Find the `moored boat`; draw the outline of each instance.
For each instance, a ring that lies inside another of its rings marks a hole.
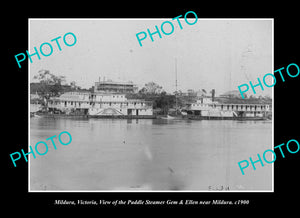
[[[160,117],[160,119],[163,119],[170,120],[177,118],[169,115],[165,116],[167,117]]]
[[[190,104],[187,110],[187,114],[188,119],[197,120],[266,120],[271,119],[267,115],[270,110],[270,106],[267,104],[226,104],[214,102],[209,98],[203,98],[194,103]]]

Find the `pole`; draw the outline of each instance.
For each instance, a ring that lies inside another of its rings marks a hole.
[[[175,57],[175,85],[176,89],[175,94],[175,101],[176,105],[175,108],[175,113],[177,116],[177,60]]]

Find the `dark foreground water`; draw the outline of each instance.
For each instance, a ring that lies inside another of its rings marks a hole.
[[[272,123],[268,121],[213,121],[169,120],[124,120],[102,119],[70,119],[30,118],[30,145],[34,146],[36,142],[44,140],[65,130],[71,133],[73,140],[69,145],[63,146],[55,139],[57,150],[47,141],[49,149],[47,154],[43,156],[37,155],[36,159],[30,157],[30,190],[70,190],[74,191],[129,190],[187,190],[191,191],[228,190],[272,190],[272,164],[265,164],[264,168],[258,162],[255,172],[250,165],[242,175],[237,163],[242,160],[247,159],[251,156],[253,160],[257,160],[257,153],[262,154],[267,149],[272,149]],[[41,153],[45,151],[42,145],[38,148]]]

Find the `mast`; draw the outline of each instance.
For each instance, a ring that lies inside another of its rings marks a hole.
[[[175,95],[175,102],[176,104],[175,109],[175,113],[177,116],[177,60],[175,57],[175,90],[176,88]]]

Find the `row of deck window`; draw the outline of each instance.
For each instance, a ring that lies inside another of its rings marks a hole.
[[[215,105],[215,104],[211,106],[214,108],[220,107],[222,110],[227,108],[227,110],[233,109],[232,110],[235,108],[236,109],[244,109],[244,105]],[[253,109],[254,107],[254,110],[261,109],[261,110],[266,109],[266,106],[264,105],[258,106],[260,105],[245,105],[245,109],[249,109],[247,108]],[[193,104],[191,105],[194,106],[202,106],[209,107],[209,105]]]
[[[111,106],[111,105],[115,105],[120,104],[120,106],[126,105],[127,107],[130,103],[131,106],[133,104],[135,107],[137,104],[141,104],[139,105],[143,106],[146,104],[142,102],[129,102],[131,103],[127,102],[126,103],[122,102],[111,102],[105,103],[101,102],[103,103],[97,103],[98,104],[105,104]],[[60,105],[62,102],[65,106],[70,105],[76,105],[81,106],[81,102],[68,101],[64,101],[60,102],[58,101],[54,101],[49,103],[56,105]],[[97,102],[83,102],[83,104],[93,105],[93,107],[96,103]]]
[[[247,108],[253,109],[254,107],[254,110],[261,109],[261,110],[266,108],[264,105],[260,106],[255,105],[253,106],[249,105],[245,105],[245,109],[249,109]],[[244,109],[244,105],[231,105],[231,109],[235,109],[233,108],[235,107],[236,109],[241,108],[239,109]],[[227,110],[228,110],[230,109],[230,105],[221,105],[221,109],[225,109],[227,106]],[[216,105],[213,106],[216,108]]]

